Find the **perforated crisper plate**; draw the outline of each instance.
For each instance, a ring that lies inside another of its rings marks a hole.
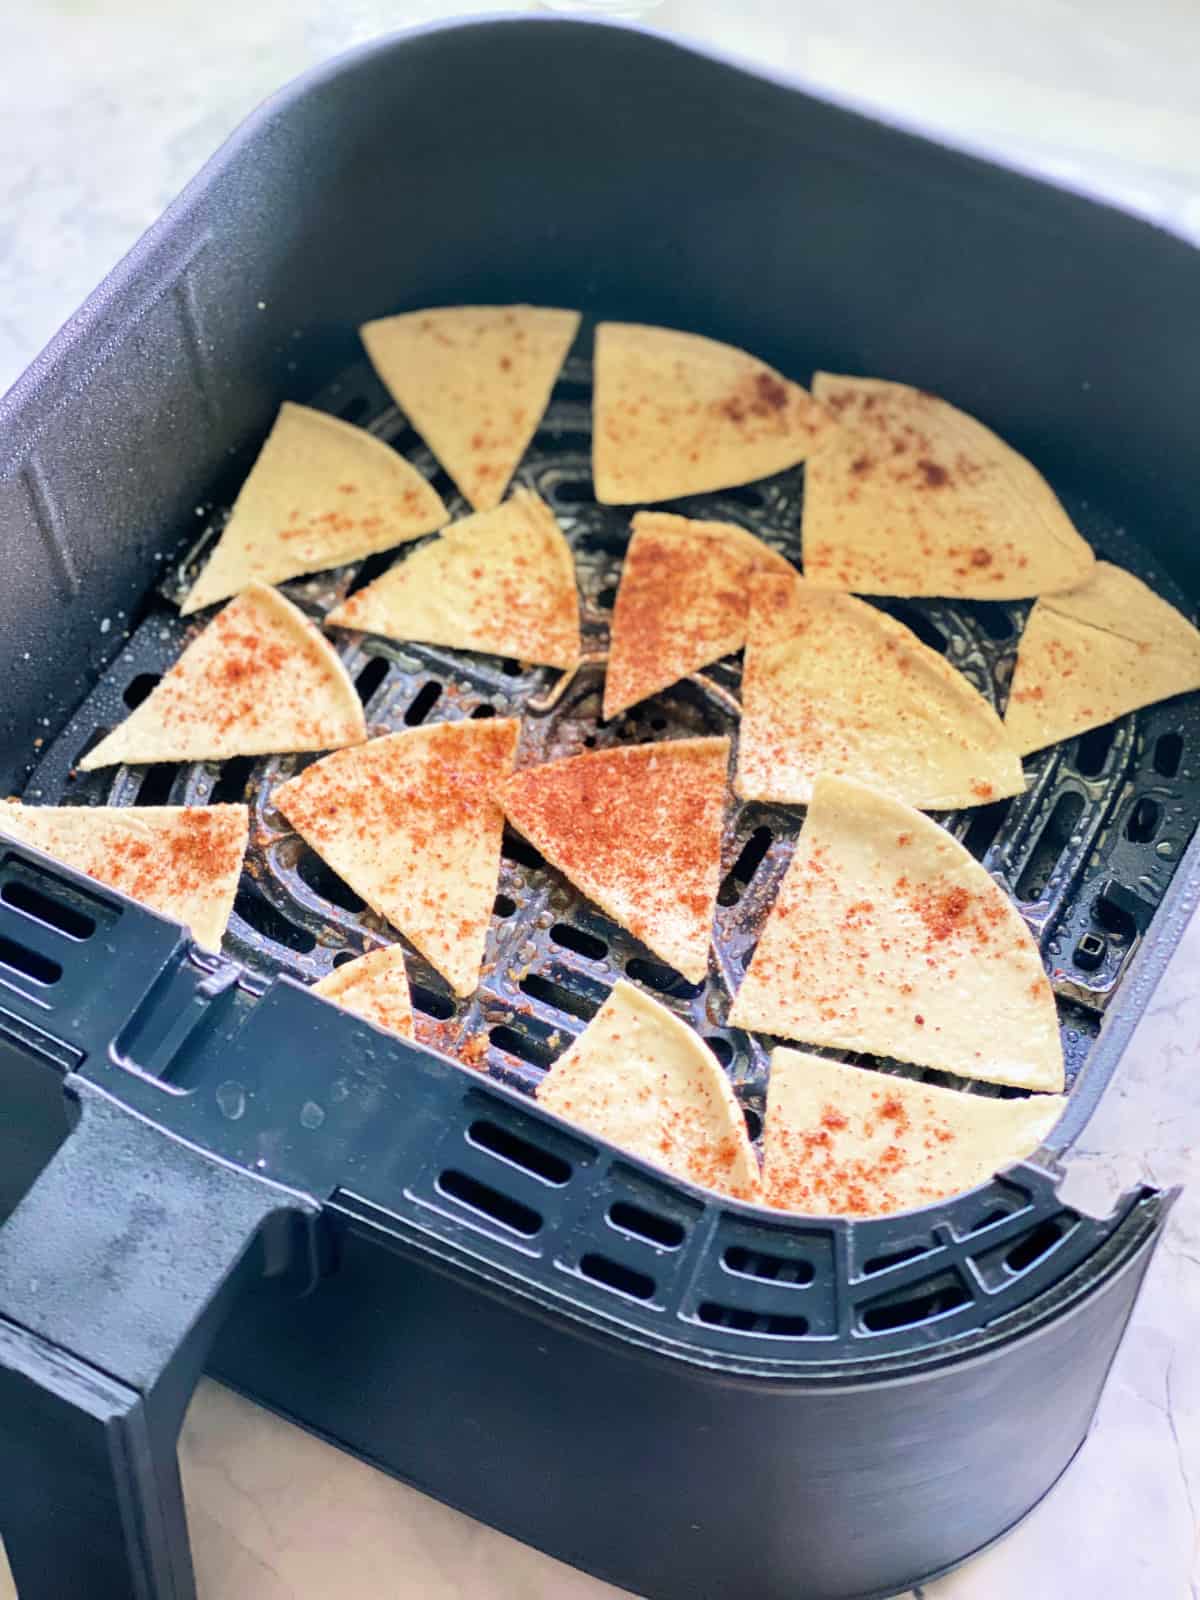
[[[1150,709],[1027,760],[1028,791],[1018,798],[940,818],[1014,897],[1040,943],[1058,997],[1069,1086],[1076,1078],[1137,939],[1164,892],[1200,812],[1200,696],[1190,695]],[[481,986],[474,998],[458,1002],[427,962],[407,950],[419,1039],[456,1055],[464,1058],[526,1092],[593,1014],[620,973],[653,990],[706,1038],[731,1075],[754,1137],[760,1132],[769,1045],[727,1025],[730,994],[740,980],[802,824],[802,809],[740,802],[730,795],[711,972],[704,986],[690,986],[581,897],[524,842],[508,833]],[[281,972],[311,983],[334,966],[396,937],[292,831],[270,802],[274,787],[314,757],[299,756],[75,773],[75,762],[146,694],[197,627],[174,609],[222,525],[221,511],[151,604],[106,677],[39,761],[25,793],[34,803],[186,803],[246,799],[253,809],[250,852],[224,950],[260,981]],[[509,661],[340,633],[334,636],[363,699],[372,734],[437,720],[524,713],[520,762],[535,762],[593,747],[737,730],[729,703],[739,684],[739,663],[723,661],[702,680],[676,685],[606,725],[599,722],[603,667],[585,665],[553,711],[536,713],[558,674]],[[586,651],[602,651],[628,533],[629,512],[593,503],[590,479],[590,366],[573,356],[516,480],[538,491],[554,509],[576,556]],[[1027,604],[881,602],[1002,707]],[[468,509],[364,362],[316,397],[315,405],[370,428],[432,479],[456,516]],[[734,520],[798,562],[802,469],[753,486],[677,502],[685,514]],[[1187,603],[1130,538],[1085,503],[1067,507],[1099,553],[1129,568],[1183,609]],[[407,553],[407,549],[283,586],[315,618]],[[888,1061],[887,1070],[933,1079],[939,1076]],[[977,1084],[977,1093],[1012,1092]]]

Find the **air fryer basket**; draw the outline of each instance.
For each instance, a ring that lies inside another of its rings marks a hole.
[[[190,1593],[173,1446],[182,1407],[204,1360],[239,1386],[416,1483],[566,1558],[651,1595],[884,1593],[958,1560],[1017,1520],[1062,1470],[1082,1437],[1166,1207],[1145,1190],[1093,1220],[1062,1203],[1050,1156],[940,1208],[871,1224],[778,1218],[697,1192],[543,1116],[526,1095],[622,972],[655,990],[712,1041],[758,1131],[766,1055],[725,1013],[798,830],[794,812],[750,804],[730,810],[712,979],[686,986],[509,837],[482,988],[466,1003],[412,959],[419,1040],[469,1054],[487,1077],[373,1031],[294,986],[391,936],[272,811],[270,791],[297,758],[76,774],[75,762],[177,655],[184,628],[170,602],[204,550],[280,398],[305,399],[372,428],[434,476],[435,465],[353,347],[363,317],[424,302],[523,299],[693,327],[743,343],[802,379],[815,366],[892,373],[943,391],[1030,451],[1098,551],[1135,571],[1188,612],[1200,583],[1180,513],[1200,468],[1178,450],[1199,380],[1176,350],[1197,303],[1195,252],[1126,218],[914,140],[663,41],[626,30],[544,20],[435,29],[364,50],[278,97],[218,157],[6,401],[5,541],[16,557],[0,663],[17,689],[3,716],[5,779],[41,803],[251,800],[254,844],[224,956],[198,955],[173,927],[24,849],[0,857],[0,1092],[11,1109],[6,1202],[14,1205],[61,1138],[62,1081],[78,1125],[0,1232],[0,1461],[22,1464],[0,1514],[23,1593]],[[1043,946],[1059,1002],[1072,1099],[1055,1151],[1082,1127],[1197,895],[1200,709],[1189,696],[1032,758],[1025,796],[945,820],[1015,897]],[[732,729],[736,671],[723,666],[600,727],[595,669],[546,706],[550,674],[431,648],[343,640],[373,728],[520,710],[539,757],[627,739]],[[628,518],[590,500],[587,337],[578,344],[519,476],[549,499],[574,545],[590,642],[602,644]],[[906,603],[891,608],[995,698],[1006,687],[1025,606]],[[680,507],[730,518],[796,556],[802,472]],[[378,559],[287,587],[315,616],[387,563]],[[45,1507],[78,1506],[86,1555],[55,1545]],[[1145,291],[1113,321],[1112,296],[1135,279]]]

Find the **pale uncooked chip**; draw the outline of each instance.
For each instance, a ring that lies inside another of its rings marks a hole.
[[[968,1077],[1044,1091],[1061,1091],[1065,1076],[1055,1002],[1034,938],[1002,890],[957,840],[924,815],[854,780],[820,775],[796,849],[730,1014],[734,1025],[811,1043],[892,1057]]]
[[[911,805],[926,809],[970,807],[1022,792],[1025,784],[1020,759],[995,711],[962,674],[903,625],[871,605],[847,595],[815,589],[798,576],[756,578],[745,657],[736,790],[745,799],[807,804],[818,772],[856,777]]]
[[[520,730],[517,718],[440,723],[391,734],[323,758],[275,791],[273,802],[302,837],[371,908],[407,937],[461,997],[472,993],[477,986],[498,881],[503,815],[493,796],[499,781],[511,770]]]
[[[1036,1150],[1051,1132],[1067,1102],[1059,1095],[1000,1098],[933,1086],[781,1047],[772,1052],[764,1126],[763,1198],[770,1207],[817,1216],[877,1216],[917,1208],[969,1190]]]
[[[666,513],[638,512],[633,519],[633,535],[626,554],[614,603],[602,715],[606,720],[707,665],[742,648],[745,639],[751,580],[757,572],[794,573],[786,559],[748,532],[730,523],[693,520]]]
[[[841,428],[806,468],[802,524],[804,573],[810,582],[825,588],[881,595],[1000,599],[1021,598],[1074,587],[1088,577],[1094,556],[1037,470],[982,424],[938,398],[901,384],[818,372],[812,392],[838,419]]]
[[[792,467],[824,443],[834,429],[829,417],[806,391],[743,350],[696,334],[659,327],[611,322],[596,328],[593,411],[593,477],[598,502],[621,504],[656,502],[746,484]]]
[[[413,1015],[403,952],[399,945],[392,945],[368,953],[338,967],[314,985],[311,991],[380,1027],[405,1036],[412,1034]]]
[[[513,304],[509,306],[456,306],[413,312],[369,322],[359,330],[368,354],[380,378],[472,506],[479,511],[497,506],[547,407],[552,389],[580,323],[578,312]]]
[[[537,495],[523,488],[497,509],[468,516],[445,530],[443,536],[416,550],[327,615],[328,623],[400,639],[427,642],[569,669],[580,655],[579,607],[572,553],[551,511]]]
[[[237,593],[254,581],[276,584],[293,577],[335,567],[437,530],[449,516],[437,492],[408,461],[379,440],[347,421],[286,401],[235,503],[223,532],[180,610],[185,615]]]
[[[77,763],[82,771],[119,763],[192,762],[262,754],[330,749],[362,741],[366,736],[364,716],[354,685],[332,646],[295,606],[274,590],[253,582],[209,622],[131,715]]]
[[[759,1173],[742,1114],[728,1080],[711,1051],[691,1028],[659,1003],[624,980],[619,980],[599,1011],[565,1053],[556,1060],[536,1091],[539,1104],[589,1131],[693,1183],[751,1202],[760,1198]]]
[[[15,802],[0,803],[0,833],[44,851],[63,863],[185,925],[198,943],[211,950],[219,949],[233,906],[248,838],[249,818],[247,806],[234,804],[188,807],[34,807]]]
[[[596,751],[518,771],[497,790],[510,822],[587,896],[693,984],[704,980],[720,869],[720,842],[729,748],[726,738],[698,738]]]
[[[1025,754],[1107,723],[1120,716],[1174,695],[1200,689],[1200,633],[1184,616],[1127,571],[1101,561],[1084,586],[1043,599],[1034,606],[1020,642],[1005,721],[1015,746]]]

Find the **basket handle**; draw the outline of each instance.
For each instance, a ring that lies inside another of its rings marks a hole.
[[[208,1156],[124,1109],[92,1084],[73,1076],[66,1080],[67,1097],[79,1114],[74,1129],[0,1231],[0,1525],[20,1600],[55,1600],[84,1593],[95,1600],[192,1600],[196,1592],[176,1452],[181,1421],[226,1310],[248,1277],[288,1270],[285,1251],[267,1263],[258,1242],[300,1233],[310,1237],[319,1208],[311,1199]]]

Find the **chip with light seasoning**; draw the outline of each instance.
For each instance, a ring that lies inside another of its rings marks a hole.
[[[509,821],[589,898],[693,984],[704,980],[720,871],[721,831],[730,743],[727,738],[696,738],[594,751],[518,771],[496,789]]]
[[[449,519],[437,492],[407,460],[381,441],[347,421],[286,401],[236,500],[224,530],[180,610],[185,615],[242,591],[253,580],[272,585],[300,575],[335,567],[435,531]]]
[[[1047,1137],[1067,1103],[1059,1094],[1001,1098],[939,1087],[781,1047],[772,1052],[764,1126],[763,1190],[767,1206],[818,1216],[870,1217],[914,1209],[965,1191],[990,1179],[998,1170],[1030,1155]]]
[[[593,413],[593,474],[597,501],[612,504],[649,503],[746,484],[791,468],[825,443],[833,428],[830,418],[805,390],[741,349],[695,334],[660,327],[611,322],[597,325],[595,341]]]
[[[468,516],[448,527],[443,535],[398,561],[387,572],[329,613],[327,623],[407,641],[411,640],[508,657],[567,669],[576,663],[580,654],[579,606],[572,552],[548,506],[533,492],[519,488],[502,507]]]
[[[461,997],[476,989],[498,882],[503,814],[493,795],[501,779],[511,770],[519,736],[519,720],[498,718],[419,726],[328,755],[273,791],[273,802],[299,834],[369,906],[412,942]]]
[[[1033,608],[1020,641],[1004,725],[1017,748],[1025,754],[1107,723],[1119,716],[1177,694],[1200,689],[1200,632],[1179,612],[1124,569],[1100,561],[1088,581],[1077,589],[1041,599]]]
[[[816,589],[795,575],[755,578],[742,684],[742,715],[735,786],[742,799],[807,804],[818,772],[855,777],[920,809],[975,807],[1024,790],[1021,760],[994,709],[964,676],[902,624],[866,602],[844,594]]]
[[[543,414],[581,319],[576,311],[518,305],[501,306],[455,306],[407,313],[366,323],[360,330],[370,361],[396,401],[475,510],[498,506]]]
[[[686,1023],[627,981],[619,980],[596,1015],[565,1053],[556,1060],[536,1091],[539,1105],[694,1184],[751,1202],[760,1199],[759,1172],[741,1111],[726,1076],[712,1052]]]
[[[838,418],[839,430],[806,468],[802,528],[804,575],[820,587],[868,594],[993,599],[1025,598],[1078,586],[1092,570],[1093,554],[1036,468],[983,425],[939,398],[902,384],[818,372],[814,379],[813,394]]]
[[[411,1036],[413,1017],[403,949],[396,944],[370,952],[333,969],[327,976],[313,985],[312,992],[380,1027],[404,1036]]]
[[[237,756],[330,749],[362,741],[367,736],[362,707],[353,684],[334,648],[298,609],[272,588],[253,582],[210,621],[130,716],[77,763],[82,771],[119,764],[221,760]]]
[[[232,912],[248,838],[249,814],[245,805],[227,804],[190,807],[146,807],[32,806],[15,801],[0,803],[0,834],[34,847],[161,914],[186,925],[199,945],[218,950]]]
[[[762,541],[734,524],[690,519],[666,513],[637,512],[613,608],[603,707],[605,720],[740,648],[745,642],[751,580],[758,572],[795,573],[790,563]]]
[[[957,840],[921,813],[856,781],[821,775],[813,785],[812,801],[795,852],[730,1013],[733,1025],[810,1043],[892,1057],[968,1077],[1032,1090],[1061,1091],[1065,1080],[1056,1004],[1033,936],[1003,891]]]

